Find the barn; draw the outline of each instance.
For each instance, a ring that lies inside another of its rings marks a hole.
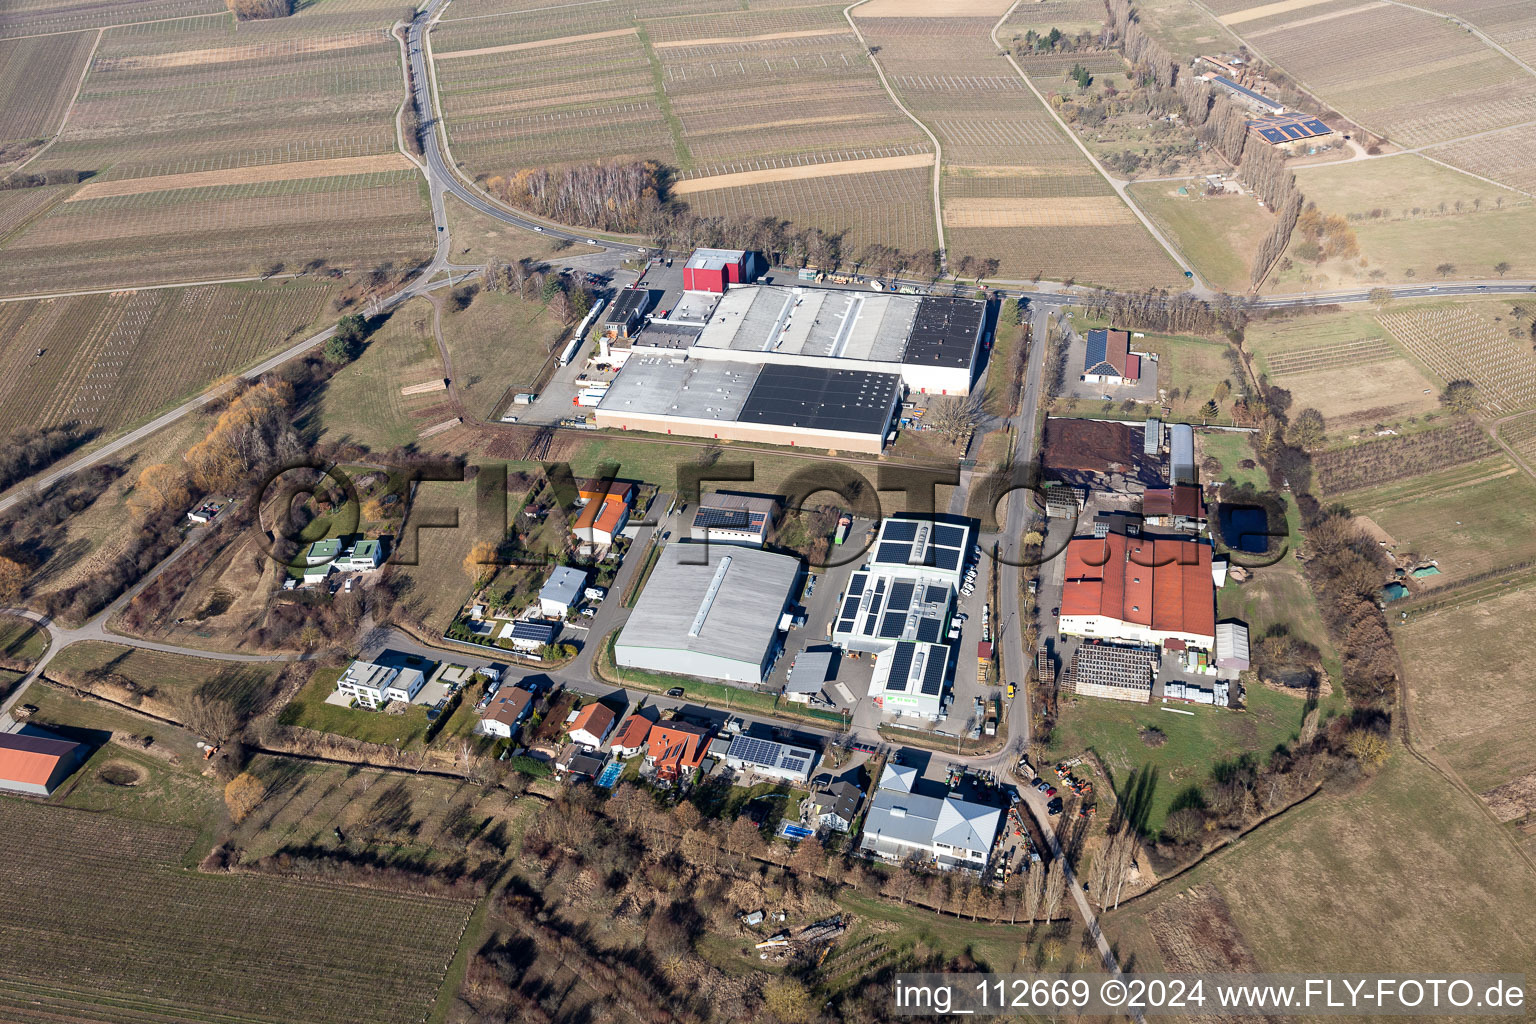
[[[87,752],[81,744],[37,732],[0,733],[0,790],[36,796],[49,796],[79,765]]]

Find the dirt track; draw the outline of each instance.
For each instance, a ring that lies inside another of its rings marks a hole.
[[[833,162],[717,175],[678,182],[671,187],[672,194],[685,194],[768,183],[923,167],[932,167],[934,160],[933,154],[916,154],[912,155]]]
[[[543,48],[632,35],[636,34],[637,28],[624,28],[594,33],[471,49],[433,53],[433,58],[437,61]]]

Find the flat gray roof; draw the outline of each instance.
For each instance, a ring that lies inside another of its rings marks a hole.
[[[749,662],[762,662],[775,640],[778,624],[800,569],[799,558],[744,547],[675,543],[666,546],[618,640],[620,646],[680,650]]]
[[[726,421],[736,420],[762,370],[760,366],[727,360],[688,359],[680,355],[631,353],[599,406],[606,411]]]
[[[772,286],[748,286],[729,289],[716,306],[697,343],[702,348],[893,362],[901,362],[921,301],[918,297],[897,294]]]

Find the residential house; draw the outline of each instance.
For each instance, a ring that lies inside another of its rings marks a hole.
[[[304,565],[309,566],[316,566],[332,562],[341,554],[341,540],[336,538],[327,538],[312,543],[306,550],[304,556]]]
[[[558,634],[559,628],[558,623],[534,619],[525,619],[505,624],[502,628],[499,639],[509,639],[514,649],[526,652],[535,652],[553,643]]]
[[[501,687],[487,706],[478,728],[480,734],[510,739],[529,716],[535,695],[523,687]]]
[[[589,546],[600,548],[611,546],[627,525],[637,490],[633,484],[619,481],[583,480],[577,483],[577,497],[582,506],[571,526],[575,536]]]
[[[725,763],[731,769],[758,777],[793,783],[806,783],[817,759],[817,752],[811,749],[747,736],[736,736],[730,743],[725,755]]]
[[[337,692],[351,697],[365,707],[376,709],[393,701],[409,702],[415,698],[426,679],[420,669],[355,660],[337,680]]]
[[[587,571],[569,566],[556,566],[552,571],[549,578],[540,591],[541,615],[558,619],[566,617],[580,602],[587,580]]]
[[[850,832],[863,800],[863,791],[851,782],[844,780],[812,795],[809,811],[818,826],[844,833]]]
[[[1099,329],[1087,331],[1084,369],[1080,379],[1088,383],[1117,386],[1138,384],[1141,374],[1141,357],[1129,350],[1130,334],[1124,330]]]
[[[701,727],[679,722],[659,722],[652,726],[647,737],[646,764],[654,769],[657,779],[664,781],[678,781],[699,767],[708,751],[709,731]]]
[[[336,561],[336,569],[343,571],[371,571],[377,569],[382,563],[381,541],[373,539],[363,539],[356,542],[352,547],[345,550]]]
[[[648,737],[652,727],[651,722],[640,714],[634,714],[626,721],[615,736],[611,749],[614,755],[620,758],[627,759],[636,755],[646,749]]]
[[[569,739],[574,743],[590,749],[600,749],[612,730],[616,720],[614,712],[602,703],[594,702],[582,708],[568,730]]]

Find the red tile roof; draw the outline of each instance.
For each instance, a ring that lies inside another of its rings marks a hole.
[[[1104,616],[1159,631],[1214,636],[1215,619],[1210,546],[1177,538],[1127,537],[1112,533],[1102,539],[1084,538],[1071,541],[1067,546],[1065,580],[1061,606],[1062,616]]]
[[[698,767],[706,754],[708,743],[708,734],[698,727],[685,725],[671,725],[658,723],[650,729],[647,746],[647,759],[655,764],[658,775],[664,778],[680,776],[684,771]]]
[[[652,727],[650,721],[639,714],[630,716],[613,740],[613,746],[628,749],[636,749],[646,745],[647,739]]]
[[[601,740],[611,728],[616,717],[611,709],[600,703],[595,702],[584,707],[570,725],[568,732],[586,731]]]

